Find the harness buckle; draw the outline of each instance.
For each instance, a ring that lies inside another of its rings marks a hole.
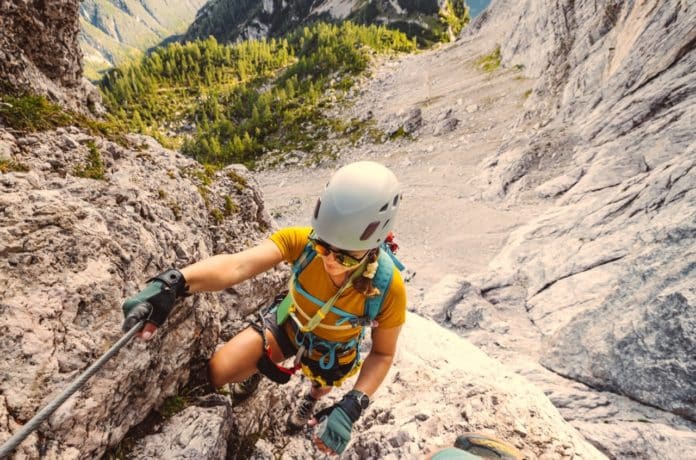
[[[294,365],[295,368],[299,368],[302,356],[303,356],[306,349],[304,345],[301,345],[298,349],[293,361]]]

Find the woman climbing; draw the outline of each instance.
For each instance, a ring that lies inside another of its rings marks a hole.
[[[406,314],[406,292],[399,268],[386,244],[401,200],[398,181],[389,169],[375,162],[363,161],[347,165],[335,172],[317,202],[311,220],[311,227],[292,227],[279,230],[257,246],[237,253],[216,255],[179,270],[171,269],[152,278],[143,290],[123,303],[126,329],[141,319],[148,319],[141,336],[147,339],[162,325],[177,299],[192,293],[222,290],[268,270],[285,260],[294,266],[288,293],[279,297],[271,310],[261,315],[260,323],[244,329],[217,351],[209,361],[209,377],[215,389],[232,381],[235,396],[242,397],[254,391],[262,373],[276,382],[285,383],[293,372],[300,369],[311,382],[311,387],[287,420],[289,431],[297,431],[308,425],[316,426],[314,439],[318,449],[326,453],[342,453],[348,444],[353,426],[384,379],[393,361],[398,337]],[[313,415],[317,401],[356,372],[357,379],[353,388],[336,404]],[[362,363],[359,348],[366,326],[371,326],[371,349]],[[293,367],[285,368],[278,365],[290,357],[295,357]]]

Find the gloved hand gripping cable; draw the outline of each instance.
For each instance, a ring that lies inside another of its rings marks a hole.
[[[138,321],[143,320],[154,323],[159,327],[163,324],[171,311],[177,299],[188,295],[188,287],[182,273],[175,269],[169,269],[148,280],[146,287],[138,293],[123,302],[122,307],[125,319],[123,325],[124,332],[128,330]]]

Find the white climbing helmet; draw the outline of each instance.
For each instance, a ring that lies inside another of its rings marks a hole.
[[[311,224],[317,237],[322,240],[339,249],[354,251],[370,250],[377,247],[384,242],[385,238],[394,225],[396,213],[400,204],[401,198],[398,181],[393,172],[383,165],[372,161],[359,161],[347,165],[336,171],[330,179],[316,204],[312,217]]]

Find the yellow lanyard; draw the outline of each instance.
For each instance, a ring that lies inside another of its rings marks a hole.
[[[339,289],[315,314],[309,321],[307,324],[301,327],[301,332],[309,332],[316,328],[333,306],[335,302],[346,289],[351,286],[353,281],[364,272],[366,258],[361,264],[343,284]]]

